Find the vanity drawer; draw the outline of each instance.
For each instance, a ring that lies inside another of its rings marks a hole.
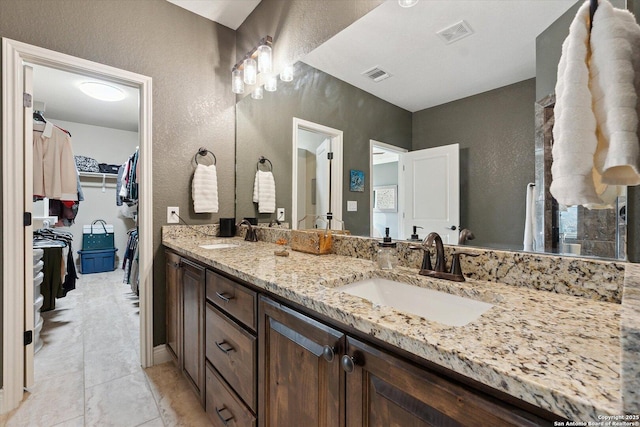
[[[233,391],[226,385],[224,381],[210,364],[206,363],[206,411],[213,425],[217,427],[224,427],[228,426],[241,427],[255,427],[257,423],[255,417],[235,395]]]
[[[257,325],[256,313],[257,303],[257,294],[240,284],[207,269],[206,282],[206,298],[222,310],[246,325],[255,332]]]
[[[256,409],[257,349],[257,341],[255,337],[209,304],[207,304],[206,315],[206,357],[246,404],[252,409]]]

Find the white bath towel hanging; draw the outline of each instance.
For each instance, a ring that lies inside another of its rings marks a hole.
[[[215,165],[206,165],[198,164],[194,173],[192,184],[192,195],[195,213],[218,213],[218,196],[217,173]]]
[[[555,119],[551,192],[558,202],[564,205],[582,205],[592,208],[606,207],[614,202],[620,191],[619,185],[640,185],[640,149],[637,135],[640,106],[636,94],[640,85],[640,28],[628,11],[613,8],[607,0],[600,0],[593,19],[593,29],[589,31],[589,2],[585,2],[579,10],[570,27],[569,35],[563,44],[556,87]]]
[[[254,183],[253,202],[258,204],[258,209],[259,213],[274,213],[276,209],[276,194],[275,181],[271,171],[262,171],[258,170],[255,176]]]

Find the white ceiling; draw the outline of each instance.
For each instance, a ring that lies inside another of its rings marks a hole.
[[[235,30],[243,23],[246,18],[255,8],[259,4],[261,0],[166,0],[192,12],[225,26]]]
[[[80,83],[87,81],[101,81],[97,79],[38,65],[32,65],[34,70],[33,77],[33,100],[45,102],[46,106],[44,116],[53,119],[75,122],[136,132],[138,131],[139,109],[139,90],[133,88],[109,82],[107,83],[119,88],[126,93],[126,98],[121,101],[111,102],[101,101],[90,97],[82,92],[79,88]]]
[[[416,6],[409,8],[399,7],[397,0],[388,0],[307,55],[303,62],[412,112],[490,90],[530,78],[535,77],[535,38],[555,20],[570,8],[578,0],[420,0]],[[475,33],[456,42],[447,44],[435,33],[464,19]],[[393,76],[377,84],[360,74],[376,66]]]

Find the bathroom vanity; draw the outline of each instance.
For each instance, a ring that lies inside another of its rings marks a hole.
[[[598,416],[622,414],[620,321],[622,311],[620,302],[601,300],[475,279],[457,283],[419,276],[414,268],[400,267],[389,272],[380,270],[372,260],[334,254],[317,256],[292,251],[287,258],[273,255],[279,246],[264,241],[245,242],[238,238],[228,240],[239,245],[213,249],[200,247],[221,239],[187,235],[188,229],[167,226],[163,231],[167,272],[168,344],[215,425],[336,425],[351,426],[374,425],[553,425],[553,420],[596,421]],[[376,276],[491,304],[491,308],[474,320],[461,326],[450,326],[342,292],[340,286]],[[369,239],[347,238],[343,244],[362,243]],[[610,281],[607,285],[615,296],[619,285]],[[273,232],[274,241],[287,230]]]

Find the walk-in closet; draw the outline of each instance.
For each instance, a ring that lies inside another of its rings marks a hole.
[[[33,239],[35,343],[34,371],[35,387],[42,390],[58,375],[78,374],[86,389],[119,378],[140,368],[139,292],[138,287],[139,138],[139,90],[109,82],[39,65],[33,65],[33,166],[25,165],[25,173],[33,173]]]

